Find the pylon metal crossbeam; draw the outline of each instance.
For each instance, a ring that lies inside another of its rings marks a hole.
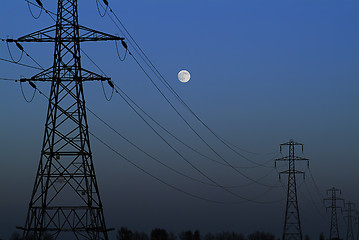
[[[110,80],[110,78],[102,76],[85,69],[73,68],[75,66],[72,65],[73,57],[66,58],[66,56],[74,56],[81,57],[76,51],[80,51],[78,46],[73,44],[74,42],[99,41],[119,40],[123,41],[124,38],[102,32],[78,25],[78,21],[77,14],[70,14],[73,6],[66,3],[58,7],[58,17],[56,25],[28,34],[17,39],[7,39],[8,42],[54,42],[58,44],[56,50],[63,50],[59,51],[64,55],[59,55],[58,58],[59,63],[67,70],[59,75],[54,74],[53,66],[28,79],[28,77],[22,80],[41,81],[52,81],[56,80],[67,81],[72,81],[75,77],[80,78],[79,81],[89,81],[98,80],[105,81]],[[82,75],[77,74],[78,70],[82,72]],[[60,14],[65,11],[65,16]],[[77,3],[76,8],[77,10]]]
[[[26,81],[48,81],[50,82],[55,81],[59,81],[64,82],[73,81],[74,77],[76,76],[74,71],[76,70],[71,67],[72,66],[67,66],[68,73],[63,73],[59,78],[55,78],[53,70],[53,66],[41,72],[30,78],[24,78],[21,80]],[[96,81],[94,80],[101,81],[107,81],[111,79],[111,78],[103,76],[85,69],[81,67],[80,71],[82,72],[82,75],[77,77],[79,81],[83,81],[81,82],[88,81]],[[67,64],[62,64],[65,65]]]
[[[53,25],[55,26],[48,27],[37,31],[27,35],[25,35],[16,39],[7,39],[8,42],[56,42],[56,37],[55,37],[57,25]],[[124,38],[97,31],[83,26],[79,26],[79,35],[76,40],[80,42],[98,41],[117,40],[124,40]],[[74,41],[71,37],[72,33],[68,31],[73,27],[69,25],[63,25],[63,31],[65,35],[62,37],[61,41],[65,43],[70,43]]]
[[[80,42],[106,40],[124,40],[122,38],[92,30],[78,25],[77,0],[58,0],[57,20],[55,25],[12,41],[19,42],[55,42],[54,61],[53,66],[30,78],[31,81],[50,81],[51,85],[44,137],[41,155],[25,225],[23,234],[23,238],[42,239],[45,233],[49,234],[55,238],[68,239],[108,239],[107,230],[103,213],[103,209],[93,164],[88,128],[83,85],[83,81],[98,80],[108,80],[110,79],[81,68]]]
[[[288,155],[281,158],[275,159],[275,166],[277,161],[288,161],[288,169],[279,173],[280,174],[288,174],[287,197],[286,210],[285,215],[284,228],[282,238],[284,240],[302,240],[302,233],[299,212],[297,197],[296,178],[296,174],[305,174],[301,171],[297,171],[295,168],[295,161],[309,161],[309,159],[301,157],[295,155],[295,146],[301,146],[303,152],[303,144],[298,143],[291,140],[288,142],[280,145],[280,151],[282,151],[282,146],[288,146]]]

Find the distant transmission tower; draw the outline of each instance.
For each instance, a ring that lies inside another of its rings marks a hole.
[[[54,238],[69,239],[108,239],[108,236],[103,213],[103,209],[95,173],[90,145],[83,87],[83,82],[97,80],[103,81],[110,79],[81,68],[80,42],[95,41],[118,40],[123,41],[123,38],[93,30],[78,24],[78,7],[77,0],[58,0],[57,19],[55,25],[10,41],[19,42],[55,42],[54,61],[51,67],[28,79],[22,79],[29,81],[51,81],[51,87],[41,156],[29,207],[23,234],[23,239],[42,239],[46,233]]]
[[[354,240],[353,223],[353,217],[354,219],[353,212],[355,212],[356,211],[352,208],[356,205],[354,203],[349,201],[350,202],[345,202],[344,205],[346,208],[346,209],[342,211],[347,213],[348,214],[344,217],[347,219],[347,235],[346,239],[349,240]]]
[[[359,213],[357,210],[356,215],[354,219],[355,225],[356,223],[357,233],[357,240],[359,240]]]
[[[331,202],[330,206],[326,207],[327,209],[330,208],[331,210],[331,216],[330,235],[330,240],[335,239],[335,240],[339,240],[340,239],[339,234],[339,230],[337,218],[337,208],[343,209],[341,208],[343,207],[338,206],[337,203],[338,200],[342,201],[345,199],[339,198],[338,199],[337,193],[340,194],[341,194],[341,190],[333,187],[332,188],[327,190],[327,195],[331,197],[330,198],[326,198],[323,200],[324,202],[329,201]]]
[[[297,143],[292,140],[286,143],[280,144],[280,151],[282,152],[282,146],[288,146],[288,156],[283,157],[275,160],[275,164],[278,161],[288,161],[288,169],[284,171],[280,172],[280,174],[288,174],[287,199],[284,226],[283,234],[282,239],[285,240],[302,240],[302,233],[299,212],[297,198],[296,178],[296,174],[304,174],[304,172],[298,171],[295,168],[295,162],[302,160],[306,161],[309,165],[309,160],[305,158],[301,157],[295,155],[295,146],[301,146],[303,152],[303,144]]]

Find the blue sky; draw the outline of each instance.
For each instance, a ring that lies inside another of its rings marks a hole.
[[[359,112],[359,69],[359,1],[310,0],[306,1],[263,0],[231,1],[227,0],[163,1],[122,0],[109,3],[138,43],[167,80],[197,114],[215,131],[228,140],[252,152],[265,153],[278,151],[280,144],[292,138],[304,144],[305,156],[310,159],[311,169],[322,195],[332,186],[342,189],[344,198],[357,202],[359,198],[357,188],[358,176]],[[247,203],[235,205],[221,205],[203,202],[179,193],[156,181],[116,156],[92,138],[95,165],[108,226],[117,228],[124,225],[134,229],[148,231],[156,226],[176,231],[199,228],[202,232],[227,230],[248,233],[255,230],[266,230],[281,235],[285,205],[284,201],[270,205]],[[9,218],[0,220],[0,237],[7,238],[17,225],[23,225],[41,148],[47,103],[38,93],[31,105],[24,102],[18,83],[0,81],[0,88],[0,158],[3,164],[0,169],[0,212]],[[82,43],[82,47],[119,86],[149,113],[190,145],[215,157],[183,123],[163,99],[129,56],[124,62],[118,61],[114,43]],[[202,178],[196,172],[178,158],[128,107],[116,94],[109,103],[103,96],[100,82],[92,82],[85,85],[87,105],[110,124],[143,148],[180,170],[192,176]],[[177,176],[142,156],[104,126],[89,113],[90,130],[150,172],[187,191],[223,201],[236,200],[228,193],[196,184]],[[31,18],[25,0],[4,1],[0,10],[0,38],[18,37],[54,23],[45,13],[37,21]],[[329,233],[328,215],[322,218],[312,203],[311,198],[321,207],[321,199],[308,175],[306,179],[310,192],[301,184],[299,196],[303,232],[317,237],[320,232]],[[175,145],[199,167],[213,178],[228,184],[239,185],[247,182],[230,169],[223,168],[195,156],[180,146]],[[95,1],[79,1],[80,24],[110,33],[120,33],[108,18],[101,18],[97,12]],[[246,161],[233,155],[190,116],[177,102],[177,107],[211,144],[233,164],[248,165]],[[26,50],[44,66],[52,66],[53,44],[23,44]],[[0,77],[11,78],[34,75],[37,71],[0,62]],[[242,195],[251,197],[263,192],[266,188],[255,186],[235,190]],[[177,81],[177,72],[183,69],[190,71],[191,79],[186,85]],[[261,200],[274,200],[285,197],[284,191],[273,190]],[[256,168],[245,172],[253,178],[261,178],[267,169]],[[279,184],[275,170],[264,180],[272,184]],[[246,155],[262,163],[273,155]],[[0,42],[0,57],[8,58],[6,44]],[[94,71],[98,70],[83,55],[83,66]],[[55,11],[55,1],[45,0],[44,5]],[[49,84],[38,84],[44,92],[48,92]],[[24,92],[31,96],[31,89],[24,84]],[[22,63],[33,64],[25,55]],[[19,53],[14,46],[10,46],[16,57]],[[297,164],[304,170],[306,165]]]

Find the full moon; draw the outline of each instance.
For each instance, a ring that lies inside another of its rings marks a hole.
[[[188,82],[190,79],[190,73],[186,70],[182,70],[178,73],[178,77],[179,81],[180,81],[184,83]]]

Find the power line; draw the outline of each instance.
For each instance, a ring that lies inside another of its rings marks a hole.
[[[178,141],[180,143],[199,155],[205,158],[218,164],[230,167],[230,165],[212,158],[204,154],[183,141],[176,136],[161,124],[150,115],[131,98],[116,84],[114,84],[119,92],[124,96],[138,109],[144,114],[158,126],[168,134]],[[232,166],[239,169],[247,169],[256,168],[256,166]],[[280,152],[276,152],[276,155],[272,158],[264,162],[268,163],[272,161],[279,153]]]
[[[323,219],[324,217],[324,216],[322,212],[320,210],[318,206],[316,201],[315,201],[311,192],[308,186],[307,181],[304,180],[304,184],[308,193],[310,202],[311,202],[318,213]]]
[[[10,78],[0,78],[0,80],[5,81],[12,81],[16,82],[20,80],[16,79]]]
[[[119,92],[117,92],[122,98],[126,97],[129,101],[125,101],[130,107],[133,111],[134,107],[130,105],[132,104],[131,103],[144,114],[152,121],[163,130],[172,137],[185,146],[194,152],[207,159],[222,165],[230,167],[228,164],[221,162],[209,157],[187,144],[172,133],[162,125],[150,115],[131,98],[120,88],[117,84],[108,82],[110,86],[113,90],[112,84],[114,85]],[[106,76],[106,74],[92,59],[85,51],[81,50],[85,55],[97,68],[100,72]],[[233,166],[236,168],[240,168],[244,169],[255,168],[256,166],[247,167],[239,166]],[[274,156],[274,157],[266,161],[265,164],[272,161],[277,156]],[[136,113],[140,116],[139,112],[134,112]],[[101,81],[102,86],[103,88],[103,85]],[[106,99],[108,98],[105,95]],[[247,183],[246,186],[248,185]]]
[[[36,93],[36,89],[34,89],[33,93],[30,99],[27,99],[27,98],[24,92],[22,83],[24,82],[21,80],[20,81],[20,86],[23,97],[27,103],[31,103],[32,102],[34,98]]]
[[[232,143],[227,140],[226,140],[222,138],[222,140],[226,142],[228,144],[239,150],[250,154],[257,155],[268,155],[277,154],[278,152],[279,151],[264,153],[258,153],[247,150]],[[268,162],[261,163],[264,165],[268,163],[269,161],[268,159]]]
[[[309,174],[313,182],[314,186],[316,190],[316,192],[321,199],[324,199],[324,197],[319,188],[317,183],[316,182],[314,177],[311,171],[311,169],[308,165]]]
[[[160,93],[167,102],[178,115],[186,124],[195,134],[210,150],[227,164],[236,172],[247,179],[257,183],[257,184],[262,185],[268,187],[274,187],[272,186],[267,184],[261,183],[251,178],[239,171],[231,164],[220,155],[214,148],[210,146],[208,142],[193,128],[183,116],[174,106],[164,94],[162,91],[153,80],[139,62],[135,56],[130,52],[129,51],[130,57],[131,55],[137,64],[149,79],[151,82]]]
[[[242,176],[251,181],[256,183],[257,184],[272,188],[273,187],[277,187],[279,186],[274,186],[262,183],[254,179],[249,177],[245,174],[239,171],[232,165],[227,161],[207,143],[207,141],[199,135],[199,134],[188,122],[182,115],[174,106],[164,94],[158,87],[146,71],[138,61],[132,54],[133,53],[129,52],[130,56],[132,56],[135,61],[145,74],[150,80],[157,89],[170,105],[172,108],[180,117],[186,124],[201,140],[203,142],[219,157],[230,167],[233,169]],[[159,137],[173,150],[184,160],[189,164],[197,171],[202,175],[212,182],[220,187],[224,187],[214,181],[205,174],[195,166],[189,161],[176,149],[166,140],[150,125],[128,101],[121,95],[117,89],[115,89],[115,92],[120,95],[123,99],[131,108]],[[85,54],[96,67],[104,74],[105,74],[97,64],[85,53]],[[114,86],[109,85],[113,88]],[[233,191],[231,194],[234,194]],[[228,191],[228,189],[225,190]]]
[[[92,136],[101,143],[114,153],[128,162],[132,165],[146,174],[160,182],[165,185],[175,190],[184,194],[203,201],[221,204],[231,205],[243,203],[248,201],[248,200],[230,202],[220,201],[210,199],[194,194],[193,194],[173,185],[158,177],[154,175],[129,159],[122,154],[116,150],[103,140],[98,137],[93,133],[89,131],[90,135]],[[282,199],[271,201],[256,201],[254,200],[268,193],[271,189],[267,189],[266,191],[260,194],[253,199],[249,201],[249,202],[260,204],[270,204],[282,201]],[[35,84],[31,84],[31,85],[37,92],[48,100],[49,100],[49,97],[40,90]],[[87,111],[88,110],[92,113],[90,109],[86,107]]]
[[[256,162],[246,157],[234,149],[221,138],[198,117],[194,112],[184,101],[176,92],[158,70],[147,56],[142,49],[137,43],[124,25],[117,16],[109,5],[107,1],[108,0],[105,0],[104,3],[110,10],[110,11],[123,28],[130,38],[134,43],[136,47],[130,41],[130,45],[133,47],[136,52],[146,64],[156,76],[179,101],[189,110],[191,114],[193,114],[198,121],[204,126],[219,140],[227,147],[241,157],[252,163],[262,167],[270,167],[271,169],[271,166],[267,166]],[[107,14],[115,25],[120,31],[123,35],[126,35],[121,29],[118,25],[109,14]],[[100,4],[103,9],[105,8]],[[136,49],[139,48],[140,52]],[[138,62],[137,59],[136,62]]]
[[[90,109],[87,106],[86,108],[87,110],[105,125],[122,138],[138,150],[140,151],[150,158],[154,160],[158,163],[174,172],[175,172],[180,175],[192,180],[206,185],[213,186],[217,187],[217,185],[211,184],[192,177],[185,174],[173,168],[159,160],[150,154],[139,147],[111,126],[106,122]]]
[[[186,195],[205,201],[214,203],[225,204],[235,204],[242,203],[245,201],[235,202],[225,202],[213,200],[196,195],[183,190],[171,184],[170,184],[158,177],[157,177],[144,169],[138,165],[131,161],[120,153],[114,149],[95,135],[94,134],[90,132],[91,136],[92,136],[109,149],[116,154],[128,162],[132,165],[146,174],[160,182],[165,185],[169,187]]]
[[[39,66],[41,70],[44,70],[44,68],[26,51],[25,50],[23,46],[15,40],[11,39],[0,39],[3,41],[5,40],[6,41],[7,49],[8,47],[9,54],[11,58],[13,63],[21,65],[19,63],[19,62],[22,58],[23,53],[25,53],[25,55],[31,59],[34,63]],[[12,55],[10,48],[8,44],[10,42],[14,42],[21,52],[21,56],[18,61],[15,61]],[[27,65],[22,65],[25,66]],[[26,66],[29,67],[31,66]]]
[[[210,149],[214,151],[218,156],[222,158],[205,140],[194,130],[192,126],[189,125],[187,121],[183,118],[183,119],[193,131],[197,134],[199,138],[207,144]],[[244,176],[248,179],[259,184],[260,184],[259,182],[255,180],[250,178],[237,170],[224,159],[223,160],[239,173],[243,176]],[[28,54],[24,51],[28,57],[29,57],[38,65],[42,68],[40,64]],[[211,180],[214,183],[220,187],[223,187],[216,182],[209,178],[207,179]],[[269,187],[274,187],[272,186],[261,184],[262,185]],[[239,195],[232,192],[230,193],[237,195]],[[180,116],[180,113],[174,108],[179,114]],[[138,62],[136,58],[135,57],[136,62]],[[249,200],[247,199],[245,198],[245,200]],[[170,102],[169,103],[173,106]],[[142,67],[141,64],[140,66]],[[165,97],[164,94],[163,96]],[[204,176],[206,176],[205,174]]]
[[[163,76],[144,52],[141,47],[140,47],[132,36],[124,25],[117,16],[112,10],[109,6],[111,12],[113,13],[115,17],[121,25],[125,30],[137,47],[147,60],[150,64],[150,67],[147,63],[138,52],[136,49],[136,51],[146,63],[155,74],[167,88],[178,99],[200,123],[204,126],[218,139],[226,146],[238,155],[250,162],[259,166],[265,167],[269,167],[262,164],[254,162],[243,155],[239,153],[229,146],[224,139],[220,137],[210,128],[199,117],[185,102],[179,95],[172,87],[169,83]],[[245,150],[247,152],[251,152],[249,151]],[[239,149],[243,150],[242,148]]]
[[[121,29],[111,16],[107,12],[107,7],[121,25],[131,39],[140,51],[139,53],[134,45],[130,42],[131,45],[137,53],[146,64],[156,75],[164,84],[176,97],[179,101],[183,103],[188,110],[209,130],[222,142],[229,148],[238,155],[250,162],[258,166],[272,168],[272,166],[264,165],[270,161],[269,160],[263,164],[254,161],[241,154],[228,145],[229,144],[239,149],[248,153],[254,153],[240,148],[221,138],[216,134],[198,117],[180,97],[175,91],[161,74],[151,61],[140,47],[132,36],[108,4],[107,0],[102,1],[106,4],[106,10],[102,5],[102,4],[98,2],[100,0],[96,0],[97,8],[99,4],[105,11],[104,15],[107,13],[107,17],[108,16],[123,35],[126,35]],[[39,8],[44,9],[47,14],[51,17],[56,14],[44,8],[41,2],[41,6],[32,3],[27,0],[25,1]],[[147,61],[143,58],[140,52],[144,55]],[[127,52],[127,45],[126,47],[126,54]],[[96,63],[92,61],[96,66]],[[122,41],[123,45],[125,43]],[[52,18],[54,21],[56,20]],[[150,64],[149,66],[148,61]]]
[[[210,181],[214,183],[217,186],[228,192],[233,195],[245,200],[248,201],[254,202],[254,199],[249,199],[245,197],[239,195],[230,191],[224,186],[218,184],[217,182],[210,178],[189,161],[180,153],[167,141],[141,116],[136,109],[134,109],[132,105],[130,105],[128,101],[119,93],[117,89],[115,89],[115,93],[119,94],[125,102],[129,104],[129,105],[133,110],[159,137],[172,149],[184,160],[193,168]],[[271,189],[278,186],[272,186],[266,185]],[[257,182],[259,181],[255,180],[253,180]]]
[[[99,4],[102,4],[98,2],[100,1],[98,0],[96,0],[96,4],[99,15],[103,18],[107,13],[108,7],[108,5],[107,5],[105,10],[103,14],[102,15],[99,8]],[[102,8],[102,5],[101,6]]]
[[[2,58],[0,58],[1,61],[4,61],[10,63],[15,64],[26,67],[39,70],[42,70],[42,68],[32,66],[16,62],[12,61]]]
[[[211,181],[217,185],[217,186],[222,188],[223,186],[219,184],[215,181],[210,178],[196,167],[186,159],[183,156],[183,155],[178,152],[174,147],[169,144],[167,144],[188,163],[198,171],[204,176]],[[248,176],[242,173],[241,173],[237,170],[231,165],[227,162],[225,162],[229,165],[236,170],[236,171],[249,180],[250,180],[258,184],[263,185],[267,187],[275,187],[269,185],[258,182],[258,181],[248,177]],[[210,147],[208,143],[206,143],[204,139],[201,137],[199,135],[188,123],[182,116],[174,107],[172,104],[171,105],[182,118],[187,124],[206,144],[207,145],[219,156],[219,154],[215,152],[213,148]],[[33,58],[16,42],[17,46],[29,57],[39,66],[43,69],[39,63]],[[91,61],[96,67],[100,69],[98,65],[83,51],[82,51]],[[239,196],[239,195],[229,191],[232,194]],[[163,137],[161,136],[157,133],[162,139]],[[163,139],[166,143],[168,143],[167,141]],[[135,59],[137,63],[138,63],[137,59]],[[243,198],[247,200],[249,199],[245,198]]]
[[[114,132],[134,147],[163,166],[178,174],[194,181],[199,182],[206,185],[218,187],[217,185],[211,184],[192,177],[185,174],[169,166],[153,156],[139,147],[115,129],[104,120],[95,113],[90,109],[86,107],[87,110],[105,125]],[[229,186],[222,186],[225,188],[236,188],[248,186],[254,184],[253,182],[248,183],[250,184],[245,184]],[[270,171],[260,178],[258,179],[261,180],[265,178],[276,169],[271,169]]]
[[[162,140],[174,151],[184,160],[194,169],[198,172],[203,176],[216,185],[232,195],[244,200],[249,201],[251,200],[247,198],[239,195],[225,188],[221,185],[211,178],[197,167],[186,158],[166,140],[160,134],[138,113],[136,109],[134,109],[131,105],[131,107],[138,115],[142,120],[146,122],[146,123]],[[124,98],[122,99],[128,103],[128,101]],[[117,89],[115,89],[115,92],[118,93]]]
[[[41,16],[43,8],[40,7],[40,14],[39,12],[38,16],[35,16],[32,11],[30,5],[29,1],[27,1],[28,8],[31,14],[31,16],[35,19],[39,19],[40,15]]]
[[[48,15],[52,20],[56,22],[56,19],[52,16],[56,16],[56,13],[53,12],[46,9],[40,1],[41,5],[42,6],[32,3],[32,2],[28,0],[23,0],[26,2],[28,3],[26,4],[30,4],[36,7],[41,9],[42,12],[42,10],[45,11],[46,15],[47,13]]]
[[[23,56],[24,51],[22,50],[24,49],[21,50],[22,46],[21,48],[19,47],[21,51],[21,55],[20,54],[19,60],[15,61],[17,60],[14,60],[14,58],[12,54],[9,46],[9,42],[7,41],[6,40],[6,44],[11,60],[13,61],[11,62],[18,63],[21,61],[21,60]]]

